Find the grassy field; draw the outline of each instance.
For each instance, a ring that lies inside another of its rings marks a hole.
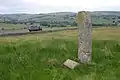
[[[15,24],[17,25],[13,24],[10,24],[0,23],[0,29],[4,28],[5,29],[11,29],[15,28],[16,29],[20,29],[28,26],[21,24]]]
[[[21,29],[28,26],[29,25],[19,24],[12,24],[0,23],[0,29],[4,28],[5,29],[13,29],[13,28],[17,29]],[[53,28],[42,27],[43,30],[53,30],[66,28],[74,28],[72,27],[51,27]],[[38,24],[34,24],[34,25],[38,25],[39,26]]]
[[[120,80],[120,32],[120,28],[96,28],[98,29],[93,29],[93,46],[92,51],[93,49],[92,56],[92,63],[93,64],[89,65],[82,64],[73,70],[68,69],[67,67],[63,66],[63,62],[67,59],[69,58],[77,61],[77,30],[72,30],[56,32],[43,34],[25,35],[21,36],[5,37],[1,37],[0,40],[0,80]]]

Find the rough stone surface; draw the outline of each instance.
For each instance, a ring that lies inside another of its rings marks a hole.
[[[77,18],[78,28],[78,34],[79,32],[78,37],[78,59],[79,59],[81,63],[90,63],[92,59],[91,56],[92,58],[92,53],[91,55],[92,51],[92,26],[91,15],[90,17],[89,12],[81,11],[82,12],[78,12]]]
[[[78,67],[79,63],[69,59],[65,61],[64,64],[66,66],[71,69],[74,69],[77,65]]]

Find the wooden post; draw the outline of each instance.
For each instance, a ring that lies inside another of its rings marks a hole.
[[[80,11],[82,12],[78,12],[77,17],[78,31],[79,32],[78,39],[78,58],[81,63],[90,63],[92,59],[92,24],[91,17],[89,13],[90,12]]]

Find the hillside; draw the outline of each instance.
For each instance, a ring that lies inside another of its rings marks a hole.
[[[40,14],[0,14],[0,22],[18,22],[16,23],[24,22],[28,22],[39,23],[43,25],[49,25],[51,24],[54,25],[52,24],[57,25],[61,25],[59,24],[64,25],[69,25],[73,26],[76,25],[75,22],[76,14],[78,13],[70,12],[58,12],[56,13]],[[92,20],[93,24],[97,24],[112,25],[114,22],[114,24],[118,24],[120,21],[119,22],[120,16],[120,12],[118,11],[119,12],[115,11],[117,12],[113,11],[94,11],[96,12],[91,12],[92,18]]]

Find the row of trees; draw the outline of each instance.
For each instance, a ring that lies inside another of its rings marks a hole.
[[[59,26],[63,27],[70,26],[77,26],[77,23],[75,22],[70,22],[66,21],[60,22],[56,21],[52,22],[47,21],[39,22],[31,21],[27,22],[23,22],[11,21],[4,21],[6,22],[2,22],[0,23],[12,24],[16,24],[14,25],[19,24],[21,24],[28,25],[26,24],[31,25],[37,24],[36,23],[41,25],[42,26],[55,27]]]
[[[103,24],[105,23],[98,24],[94,24],[93,22],[92,26],[117,26],[119,24]]]
[[[77,26],[77,23],[75,22],[70,22],[66,21],[60,22],[57,21],[53,22],[44,21],[42,22],[36,22],[32,21],[28,22],[23,22],[9,21],[5,21],[7,22],[3,22],[1,23],[14,24],[16,25],[17,24],[32,25],[33,25],[37,23],[38,24],[41,26],[55,27],[62,27],[73,26]],[[96,26],[117,26],[120,22],[120,21],[118,22],[113,21],[113,23],[109,24],[102,23],[96,24],[94,23],[91,25]]]

